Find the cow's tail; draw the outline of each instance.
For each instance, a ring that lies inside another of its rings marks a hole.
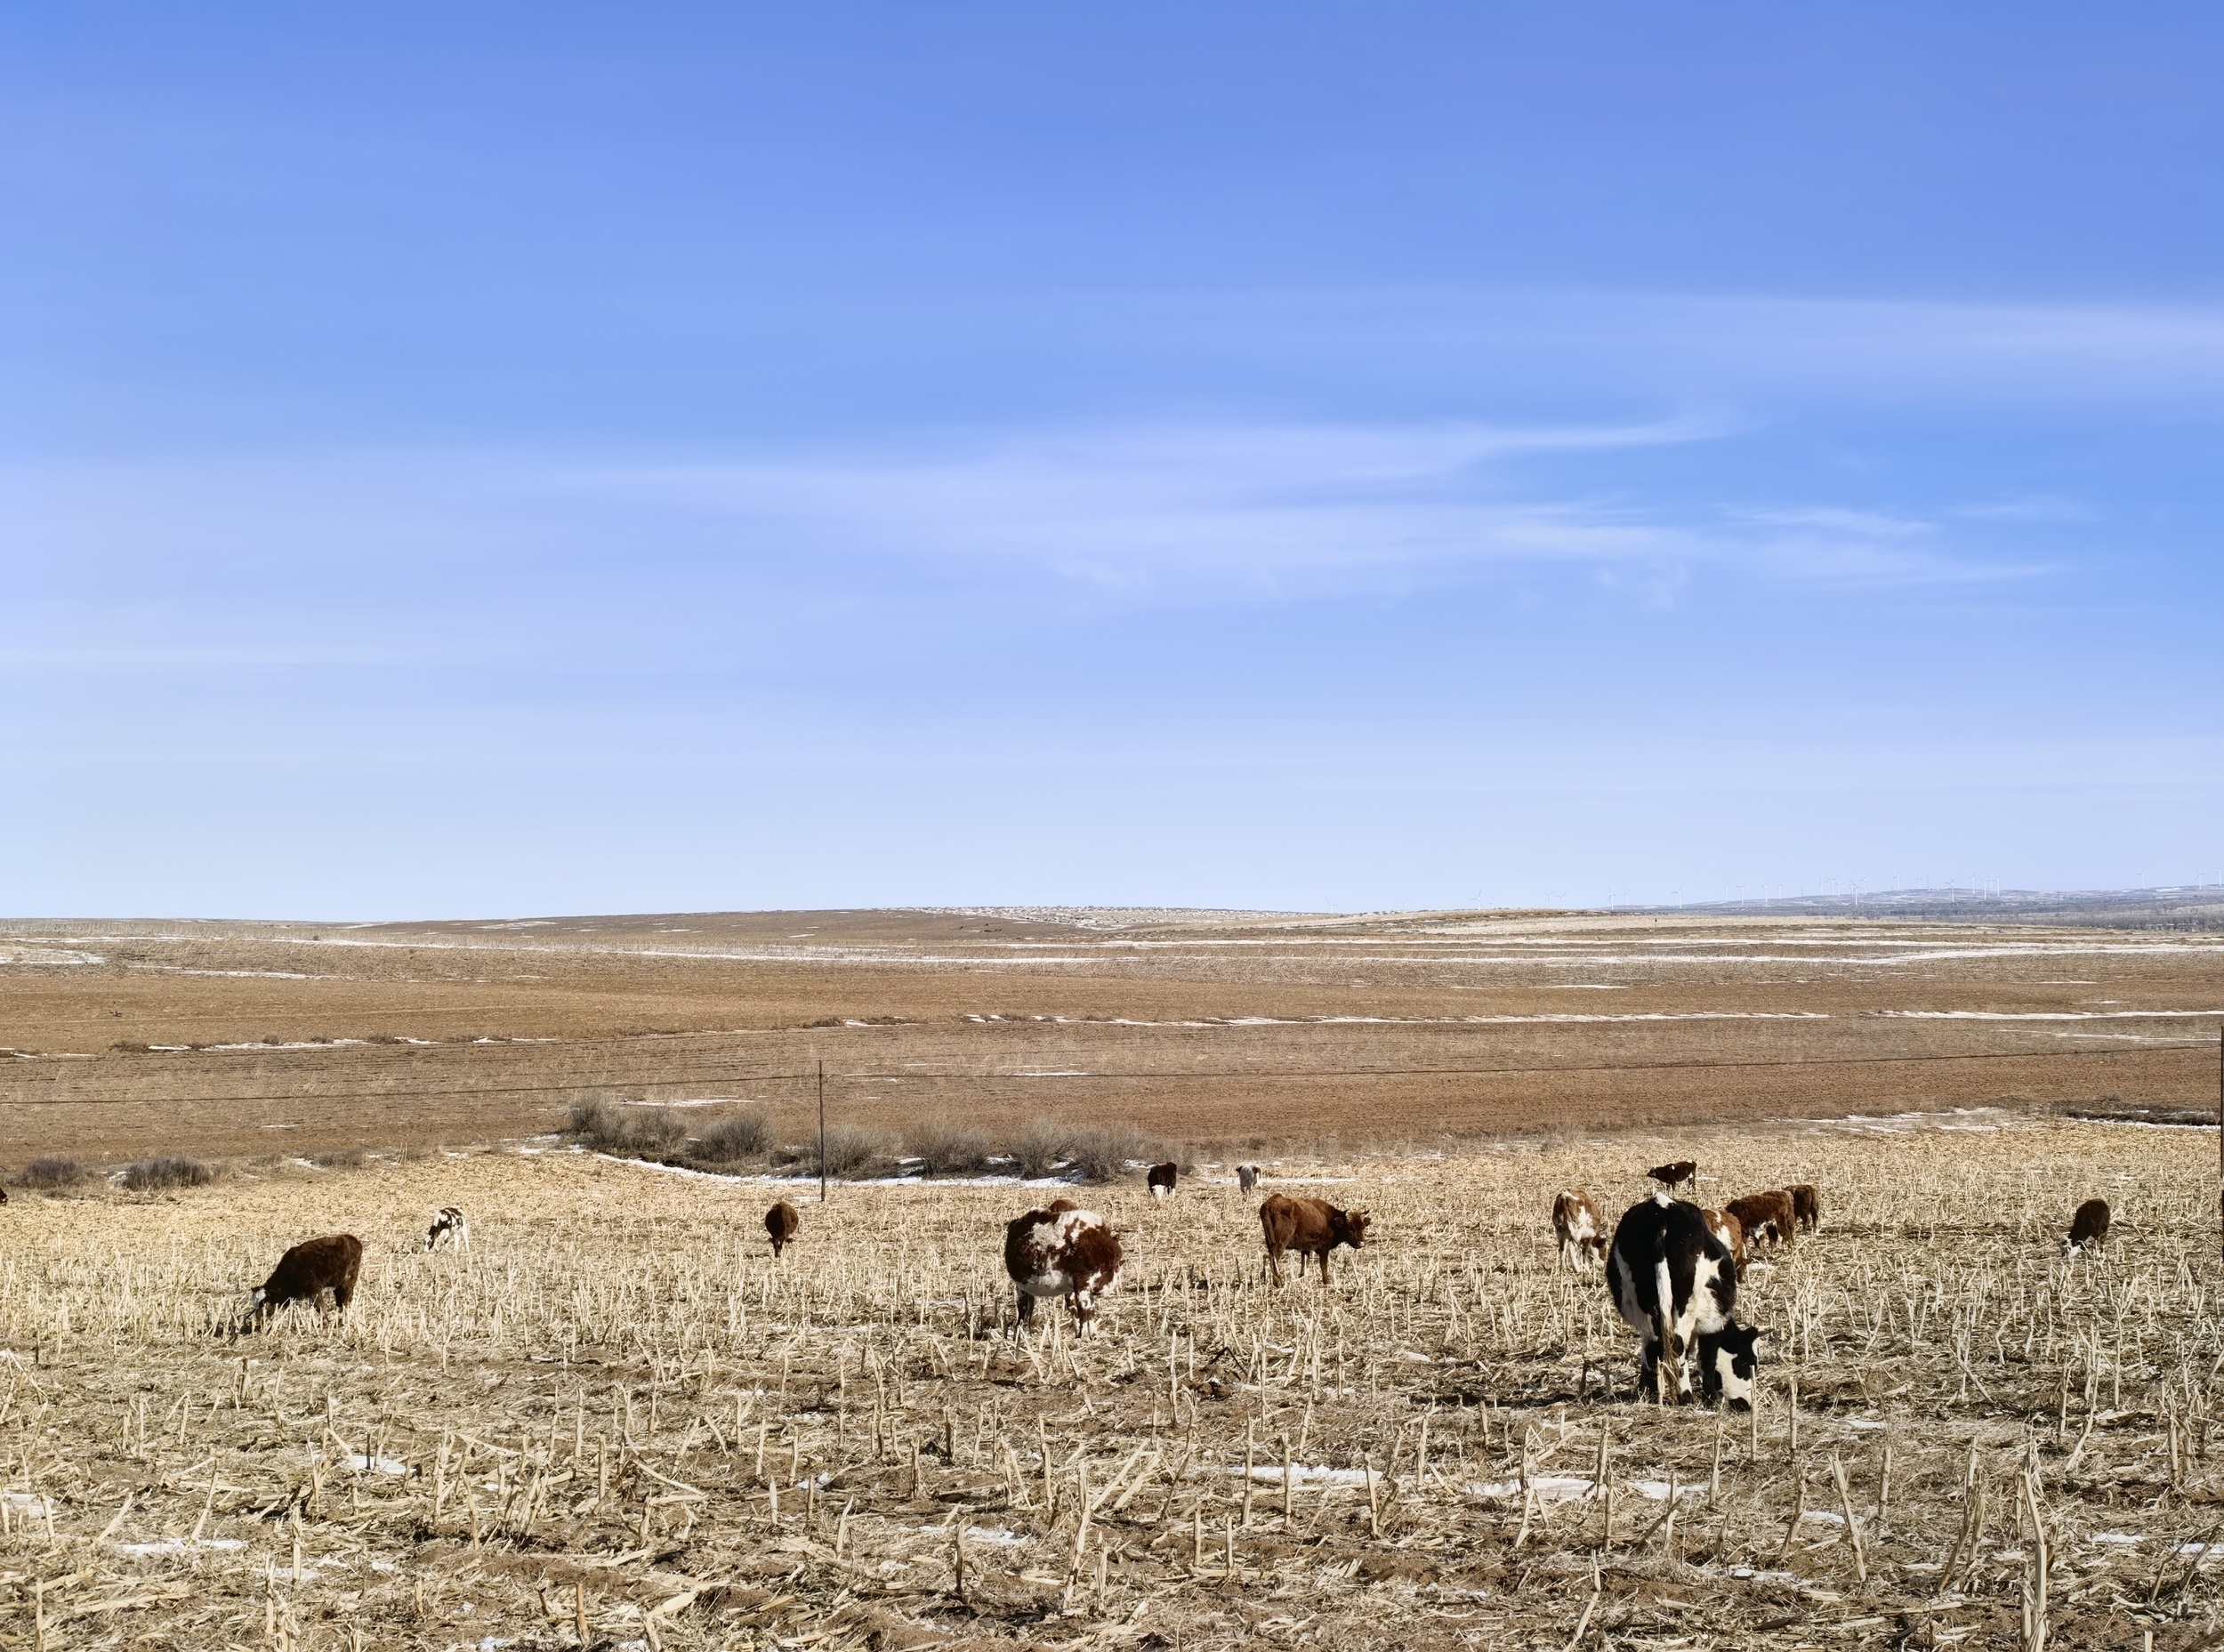
[[[1656,1261],[1654,1285],[1656,1296],[1651,1317],[1653,1333],[1657,1350],[1655,1374],[1656,1396],[1662,1405],[1672,1404],[1680,1390],[1683,1351],[1674,1336],[1672,1282],[1668,1259],[1664,1255]]]

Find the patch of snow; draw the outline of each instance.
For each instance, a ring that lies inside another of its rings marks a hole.
[[[116,1547],[119,1552],[136,1557],[144,1557],[175,1554],[201,1551],[237,1551],[246,1547],[245,1540],[231,1538],[208,1538],[197,1541],[183,1536],[169,1536],[156,1541],[117,1543]]]
[[[363,1453],[351,1453],[347,1459],[348,1464],[359,1472],[375,1472],[386,1475],[407,1475],[409,1470],[405,1463],[390,1457],[374,1455]]]

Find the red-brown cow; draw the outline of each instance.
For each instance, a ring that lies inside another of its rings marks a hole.
[[[1737,1216],[1723,1211],[1702,1209],[1702,1217],[1708,1229],[1729,1252],[1735,1274],[1742,1279],[1746,1262],[1745,1236],[1743,1223]]]
[[[1723,1208],[1726,1213],[1737,1219],[1749,1245],[1757,1245],[1764,1239],[1773,1244],[1789,1244],[1796,1233],[1796,1223],[1791,1195],[1781,1190],[1772,1190],[1728,1200]]]
[[[1597,1198],[1585,1189],[1570,1189],[1555,1195],[1551,1217],[1559,1245],[1559,1258],[1580,1274],[1593,1265],[1603,1266],[1608,1243]]]
[[[1031,1320],[1036,1298],[1066,1298],[1073,1314],[1076,1334],[1085,1334],[1093,1318],[1097,1298],[1116,1287],[1123,1261],[1120,1243],[1102,1216],[1061,1198],[1044,1209],[1032,1210],[1008,1223],[1004,1252],[1007,1271],[1018,1289],[1017,1317],[1022,1326]]]
[[[334,1234],[306,1240],[287,1249],[268,1279],[253,1292],[249,1325],[258,1326],[284,1305],[298,1301],[317,1304],[326,1289],[332,1293],[335,1312],[344,1312],[353,1294],[363,1252],[362,1241],[351,1235]]]
[[[1793,1184],[1787,1190],[1792,1201],[1796,1222],[1801,1229],[1810,1232],[1818,1229],[1820,1213],[1819,1192],[1812,1184]]]
[[[1654,1167],[1647,1172],[1648,1178],[1671,1189],[1696,1178],[1696,1167],[1695,1161],[1675,1161]]]
[[[1151,1165],[1146,1173],[1149,1190],[1154,1198],[1171,1197],[1176,1190],[1178,1181],[1178,1164],[1172,1161]]]
[[[769,1235],[776,1260],[781,1255],[786,1244],[792,1240],[800,1228],[800,1215],[793,1205],[781,1199],[768,1210],[764,1218],[764,1225]]]
[[[1299,1253],[1301,1278],[1308,1258],[1318,1258],[1322,1285],[1328,1283],[1330,1253],[1340,1244],[1361,1249],[1371,1218],[1366,1212],[1342,1210],[1316,1198],[1294,1197],[1277,1193],[1269,1195],[1261,1204],[1260,1216],[1269,1267],[1276,1286],[1282,1285],[1278,1261],[1288,1251]]]

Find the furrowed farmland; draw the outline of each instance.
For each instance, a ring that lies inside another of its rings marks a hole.
[[[785,993],[793,1026],[761,1028],[764,1072],[834,1073],[830,1112],[871,1139],[822,1205],[810,1178],[810,1090],[611,1082],[653,1045],[701,1059],[713,1025],[618,1026],[661,963],[615,953],[471,955],[520,1008],[473,1002],[471,1038],[381,1045],[346,1024],[401,993],[448,996],[431,976],[319,983],[194,971],[298,963],[310,940],[190,937],[118,966],[116,941],[59,931],[10,944],[101,957],[11,965],[10,1164],[69,1159],[0,1209],[0,1639],[28,1646],[898,1648],[981,1645],[2203,1647],[2216,1643],[2224,1551],[2215,1133],[2149,1121],[2214,1093],[2215,955],[2176,939],[1784,931],[1741,950],[1700,929],[1653,951],[1542,920],[1497,930],[1453,960],[1398,941],[1414,979],[1339,989],[1301,944],[1195,967],[1111,956],[1052,985],[944,938],[887,1000],[842,966],[685,960],[650,987],[741,1021]],[[1611,1222],[1649,1193],[1648,1165],[1693,1159],[1697,1204],[1805,1182],[1821,1193],[1820,1226],[1751,1251],[1736,1317],[1763,1329],[1753,1409],[1652,1404],[1636,1393],[1636,1342],[1600,1275],[1561,1261],[1549,1221],[1557,1192],[1588,1188]],[[1003,1225],[1061,1193],[1104,1213],[1125,1257],[1085,1336],[1052,1300],[1016,1334]],[[250,1294],[289,1245],[329,1231],[363,1238],[361,1276],[343,1316],[294,1306],[238,1334]],[[1336,1252],[1332,1277],[1266,1280],[1258,1201],[1279,1192],[1369,1213],[1365,1245]],[[1153,1200],[1136,1165],[1057,1161],[1028,1185],[1007,1149],[1045,1116],[1066,1132],[1118,1127],[1184,1166],[1173,1197]],[[1704,1063],[1811,1086],[1808,1105],[1764,1107],[1759,1090],[1664,1119],[1660,1074]],[[411,1083],[481,1081],[454,1120],[376,1105],[393,1050],[435,1052]],[[1378,1100],[1430,1064],[1495,1069],[1437,1119]],[[1170,1070],[1201,1049],[1225,1081],[1131,1080],[1076,1099],[1084,1072]],[[1893,1064],[1889,1118],[1863,1105],[1861,1053],[1943,1058]],[[2113,1208],[2106,1246],[2064,1253],[2072,1211],[2096,1196]],[[1586,983],[1634,1019],[1538,1019]],[[729,1161],[703,1168],[711,1124],[756,1108]],[[657,1120],[660,1142],[603,1142],[582,1120]],[[856,1077],[911,1060],[934,1076],[892,1098]],[[469,1247],[424,1245],[442,1205],[469,1213]],[[776,1261],[761,1219],[784,1197],[802,1225]],[[122,1170],[197,1151],[211,1181]],[[915,1141],[939,1131],[952,1172],[929,1176]],[[1527,933],[1554,955],[1498,962]]]

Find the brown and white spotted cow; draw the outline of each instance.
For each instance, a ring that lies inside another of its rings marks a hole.
[[[1604,1264],[1608,1242],[1602,1214],[1595,1197],[1585,1189],[1570,1189],[1555,1195],[1551,1218],[1559,1245],[1559,1260],[1579,1273]]]
[[[1017,1318],[1021,1326],[1030,1322],[1037,1298],[1065,1298],[1072,1312],[1077,1334],[1086,1334],[1093,1318],[1097,1299],[1117,1286],[1123,1261],[1120,1242],[1102,1216],[1061,1198],[1044,1209],[1031,1210],[1007,1224],[1004,1256],[1007,1270],[1018,1291]]]
[[[1738,1217],[1724,1211],[1703,1208],[1702,1216],[1708,1229],[1729,1251],[1736,1274],[1742,1281],[1746,1261],[1746,1250],[1744,1227]]]
[[[281,1308],[295,1301],[318,1305],[325,1291],[331,1291],[335,1312],[343,1313],[352,1297],[363,1253],[362,1242],[353,1235],[334,1234],[306,1240],[287,1249],[268,1279],[253,1292],[247,1326],[259,1326]]]
[[[779,1200],[768,1210],[764,1218],[764,1225],[770,1238],[774,1255],[777,1260],[800,1228],[800,1215],[794,1205],[786,1200]]]
[[[1737,1283],[1728,1251],[1709,1230],[1698,1206],[1659,1192],[1627,1211],[1616,1229],[1608,1261],[1608,1283],[1619,1313],[1640,1338],[1640,1397],[1656,1396],[1664,1405],[1694,1398],[1692,1367],[1696,1357],[1699,1380],[1696,1397],[1711,1405],[1721,1399],[1735,1410],[1750,1408],[1756,1378],[1758,1327],[1740,1326],[1734,1321]]]
[[[1260,1179],[1260,1167],[1254,1164],[1243,1164],[1235,1167],[1240,1192],[1247,1196],[1256,1191]]]
[[[1738,1220],[1750,1246],[1765,1241],[1771,1244],[1789,1244],[1794,1237],[1797,1227],[1791,1196],[1781,1190],[1769,1190],[1727,1201],[1724,1212]]]
[[[459,1206],[443,1206],[435,1212],[425,1241],[425,1251],[436,1250],[444,1239],[449,1241],[455,1249],[467,1251],[469,1247],[469,1228],[465,1214]]]
[[[1361,1249],[1371,1218],[1366,1212],[1343,1210],[1317,1198],[1290,1197],[1274,1192],[1261,1202],[1260,1216],[1270,1272],[1277,1287],[1282,1284],[1278,1261],[1286,1252],[1294,1251],[1300,1255],[1299,1270],[1301,1278],[1308,1257],[1318,1259],[1321,1284],[1327,1285],[1330,1254],[1339,1244]]]
[[[2094,1198],[2082,1203],[2075,1213],[2070,1230],[2061,1241],[2061,1249],[2065,1254],[2081,1252],[2097,1253],[2104,1248],[2111,1225],[2111,1210],[2106,1200]]]
[[[1147,1180],[1149,1190],[1155,1199],[1172,1196],[1176,1190],[1178,1181],[1178,1164],[1173,1162],[1165,1162],[1151,1165],[1147,1172]]]
[[[1791,1197],[1796,1223],[1800,1229],[1810,1232],[1818,1229],[1820,1214],[1819,1191],[1811,1184],[1793,1184],[1785,1190]]]

